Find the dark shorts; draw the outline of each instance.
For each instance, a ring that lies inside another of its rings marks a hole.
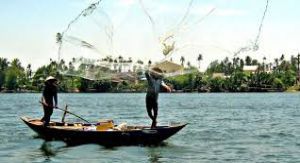
[[[146,106],[147,110],[152,110],[152,109],[156,111],[158,108],[157,98],[156,98],[152,96],[146,96]]]
[[[44,111],[44,115],[42,119],[41,120],[45,122],[46,125],[48,125],[50,121],[50,118],[53,112],[53,107],[47,107],[45,106],[43,107]]]

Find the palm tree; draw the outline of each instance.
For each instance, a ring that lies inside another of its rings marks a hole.
[[[297,64],[298,78],[298,84],[300,81],[300,53],[298,53],[297,60]]]
[[[279,59],[278,58],[275,58],[274,62],[275,60],[276,69],[278,70],[279,63]]]
[[[266,57],[264,55],[263,60],[263,71],[265,71],[265,65]]]
[[[281,63],[285,58],[284,54],[282,54],[280,58]]]
[[[188,60],[187,65],[190,69],[191,65],[190,60],[189,62]]]
[[[238,56],[236,59],[236,66],[241,66],[239,65],[240,59]]]
[[[74,73],[75,68],[73,64],[74,63],[70,61],[68,66],[70,67],[68,69],[70,73]]]
[[[245,64],[243,59],[240,59],[240,64],[241,70],[244,66],[244,64]]]
[[[185,58],[182,56],[181,55],[180,62],[181,60],[181,65],[184,66]]]
[[[144,62],[142,60],[138,60],[137,63],[143,65]]]
[[[251,65],[252,60],[250,56],[246,56],[245,61],[247,66]]]
[[[197,58],[198,64],[199,64],[198,67],[200,71],[200,64],[203,59],[202,54],[199,54]]]
[[[269,66],[269,70],[274,70],[272,69],[273,65],[270,61]]]
[[[118,62],[117,59],[114,59],[113,62],[113,69],[116,70],[117,70],[118,63],[117,65]]]
[[[150,67],[152,63],[152,61],[150,59],[148,62],[148,67]]]
[[[58,52],[58,60],[60,60],[61,51],[62,45],[63,34],[59,33],[57,33],[56,36],[56,43],[57,43],[59,47]]]
[[[235,58],[234,56],[233,61],[233,67],[234,69],[237,68],[238,64],[237,66],[239,59],[239,57]]]
[[[227,64],[225,66],[228,68],[225,68],[225,74],[227,74],[227,75],[232,73],[231,69],[232,67],[232,63],[231,62],[227,62]]]
[[[297,70],[299,74],[300,68],[300,53],[298,53],[297,58]]]
[[[8,68],[9,63],[7,59],[5,58],[0,57],[0,71],[4,71],[7,67]]]
[[[253,59],[252,61],[252,65],[258,65],[259,63],[257,59]]]
[[[11,67],[14,67],[21,70],[25,70],[24,69],[21,65],[21,63],[19,59],[15,58],[15,60],[14,58],[11,64]]]
[[[124,61],[122,56],[121,55],[118,57],[119,63],[119,72],[122,72],[122,65]]]
[[[132,63],[132,58],[130,57],[129,56],[128,63]]]
[[[60,70],[64,70],[65,72],[66,68],[65,70],[66,65],[65,67],[65,62],[62,58],[59,63],[58,68]],[[54,65],[55,65],[55,64],[54,63]]]
[[[265,65],[266,70],[269,70],[270,69],[268,64]]]
[[[121,55],[118,57],[119,63],[121,63],[123,62],[123,57]]]
[[[32,64],[28,64],[26,70],[26,74],[28,79],[30,79],[32,74],[31,65]]]
[[[9,63],[6,58],[4,58],[0,57],[0,92],[2,89],[3,84],[4,86],[5,80],[5,72],[7,69],[9,65]]]

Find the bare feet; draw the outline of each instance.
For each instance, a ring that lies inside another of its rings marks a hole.
[[[155,120],[153,121],[152,122],[151,128],[156,128],[156,126],[157,122]]]

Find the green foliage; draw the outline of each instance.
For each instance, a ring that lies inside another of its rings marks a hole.
[[[5,87],[9,90],[16,90],[21,87],[19,86],[24,86],[25,82],[25,76],[24,69],[21,65],[20,61],[18,59],[14,59],[11,64],[7,69],[5,72]]]
[[[223,72],[223,66],[220,64],[219,64],[218,60],[214,60],[216,61],[211,62],[208,67],[206,71],[207,74],[219,73]]]
[[[1,91],[3,86],[5,82],[5,76],[6,78],[5,71],[2,71],[1,69],[0,74],[0,91]]]
[[[171,77],[167,79],[169,83],[173,86],[173,89],[178,90],[189,89],[193,89],[194,87],[194,82],[195,74],[183,74],[185,75],[180,75],[175,77]]]
[[[289,69],[290,70],[285,71],[283,76],[282,79],[283,82],[286,87],[291,86],[296,82],[296,74],[293,70]]]
[[[189,67],[184,70],[192,72],[190,73],[176,76],[165,79],[166,83],[176,90],[189,91],[201,91],[221,92],[225,91],[232,92],[255,91],[282,90],[292,87],[296,89],[295,85],[297,78],[297,74],[300,63],[300,55],[296,57],[291,57],[290,61],[285,60],[285,55],[280,55],[282,57],[274,59],[274,63],[265,63],[266,59],[264,56],[262,64],[258,60],[247,56],[243,59],[236,57],[231,59],[227,57],[220,61],[216,60],[210,63],[207,70],[204,74],[198,72],[198,69],[189,64]],[[57,62],[50,59],[50,63],[42,66],[37,69],[33,75],[30,64],[24,69],[21,63],[18,59],[13,59],[10,64],[6,58],[0,58],[0,91],[3,89],[17,91],[23,89],[37,91],[41,91],[44,85],[45,78],[50,75],[55,77],[60,81],[59,90],[62,92],[71,92],[75,91],[88,92],[119,92],[136,91],[138,92],[145,91],[147,87],[147,81],[134,81],[112,82],[108,80],[94,81],[87,80],[79,77],[60,75],[58,69],[71,74],[85,73],[86,64],[81,64],[77,71],[74,66],[75,59],[66,64],[64,60]],[[140,77],[143,76],[143,61],[138,61],[138,64],[134,69],[135,74]],[[258,65],[259,69],[254,72],[243,72],[244,65]],[[117,63],[119,59],[120,64],[125,60],[120,56],[118,60],[114,60],[110,57],[105,58],[107,61]],[[226,76],[217,77],[213,77],[215,73],[222,73]],[[200,67],[200,61],[202,60],[202,56],[200,53],[197,59],[199,63],[198,67]],[[185,61],[185,57],[181,57],[182,65]],[[93,69],[102,69],[98,66],[94,66]],[[114,67],[116,72],[118,67]],[[269,71],[271,67],[273,71]],[[149,65],[152,63],[150,60]],[[129,59],[131,63],[133,61]]]
[[[273,87],[276,88],[280,89],[284,88],[284,84],[283,83],[279,78],[275,78],[272,84]]]
[[[230,91],[231,92],[235,92],[246,91],[248,86],[247,85],[247,79],[248,79],[246,74],[240,71],[237,71],[231,75],[229,79],[225,80],[225,86],[226,90]]]
[[[198,73],[197,73],[194,79],[194,89],[200,90],[204,88],[207,84],[207,82],[202,74]]]
[[[11,68],[6,71],[5,86],[8,90],[16,90],[18,87],[17,79],[18,77],[17,72],[13,69]]]
[[[0,57],[0,91],[1,91],[3,86],[5,83],[5,75],[7,68],[9,64],[6,58],[4,58]]]
[[[223,92],[224,90],[225,79],[219,78],[221,77],[217,77],[215,78],[210,78],[208,81],[208,85],[210,89],[211,92]]]
[[[88,89],[88,84],[89,84],[88,80],[81,78],[79,81],[79,85],[81,86],[78,87],[81,92],[86,92]]]
[[[102,80],[98,81],[93,83],[93,88],[96,89],[97,92],[109,92],[111,89],[112,88],[111,83],[110,81]]]
[[[290,69],[286,71],[278,71],[274,73],[274,77],[275,77],[281,80],[285,88],[286,87],[293,86],[294,84],[295,82],[296,84],[296,72]]]
[[[146,91],[147,85],[147,83],[145,82],[141,82],[137,83],[131,84],[130,90],[137,92],[142,92]]]

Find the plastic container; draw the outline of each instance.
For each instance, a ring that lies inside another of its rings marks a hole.
[[[113,129],[114,125],[113,120],[102,120],[98,122],[96,126],[96,130],[99,131],[105,131],[111,129]]]

